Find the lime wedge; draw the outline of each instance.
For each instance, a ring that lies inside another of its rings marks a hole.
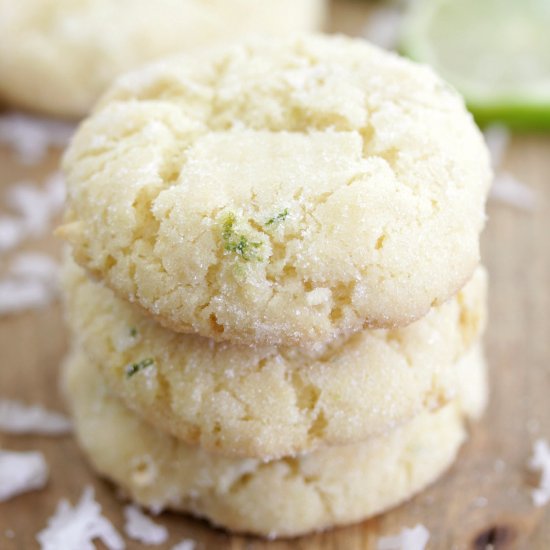
[[[429,64],[464,96],[469,107],[480,124],[498,121],[515,128],[528,129],[550,129],[550,0],[418,0],[412,2],[405,17],[400,40],[400,50],[412,59]]]

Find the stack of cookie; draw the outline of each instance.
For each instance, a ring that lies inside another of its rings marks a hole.
[[[300,35],[291,39],[251,40],[233,47],[173,58],[119,79],[75,136],[64,161],[69,197],[65,223],[60,230],[72,250],[65,269],[66,306],[75,346],[65,365],[65,384],[81,445],[97,471],[116,482],[128,496],[145,507],[186,511],[232,530],[271,536],[290,536],[360,520],[398,504],[436,479],[452,462],[465,436],[465,419],[481,415],[487,392],[480,338],[485,322],[486,276],[479,263],[479,240],[490,177],[488,156],[480,134],[457,94],[427,69],[351,38]]]

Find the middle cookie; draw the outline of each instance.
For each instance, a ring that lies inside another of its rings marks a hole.
[[[148,422],[190,444],[227,455],[271,459],[328,446],[355,443],[386,432],[425,410],[435,410],[453,399],[456,386],[455,362],[472,344],[483,330],[486,314],[486,273],[479,267],[469,283],[450,301],[431,310],[425,317],[403,328],[365,330],[314,351],[296,348],[258,347],[220,343],[199,336],[174,333],[162,327],[99,283],[90,281],[82,269],[69,260],[64,271],[67,312],[71,330],[90,357],[101,366],[106,382],[127,405]]]

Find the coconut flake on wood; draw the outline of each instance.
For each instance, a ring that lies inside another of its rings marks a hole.
[[[496,124],[488,127],[484,132],[484,137],[489,150],[493,169],[496,173],[490,193],[490,199],[498,201],[515,207],[519,209],[529,211],[534,209],[535,205],[535,194],[527,185],[520,181],[513,175],[505,171],[498,171],[501,165],[510,141],[510,133],[504,126]]]
[[[122,550],[126,547],[124,541],[110,521],[101,514],[101,506],[95,501],[93,487],[87,486],[80,500],[76,506],[72,507],[68,501],[64,499],[59,503],[55,513],[48,521],[47,527],[36,536],[42,550],[95,550],[94,540],[99,540],[110,550]]]
[[[0,143],[10,146],[21,163],[27,165],[33,165],[43,160],[50,147],[63,148],[67,145],[75,130],[74,124],[56,120],[31,116],[20,113],[10,113],[0,117]]]
[[[0,281],[0,315],[15,313],[26,310],[44,307],[50,304],[52,300],[52,295],[44,286],[40,281],[9,279]]]
[[[41,253],[20,253],[13,260],[8,271],[9,275],[0,281],[0,315],[14,313],[29,309],[45,307],[58,297],[58,265],[52,258]]]
[[[528,463],[529,468],[533,471],[540,472],[540,477],[539,486],[532,490],[531,494],[534,505],[538,507],[544,506],[550,502],[550,447],[547,441],[543,439],[539,439],[534,443],[533,450],[533,454]]]
[[[71,432],[71,423],[67,417],[59,413],[46,410],[40,406],[34,405],[27,405],[15,400],[0,399],[0,431],[7,433],[24,434],[62,435]]]
[[[172,547],[172,550],[195,550],[196,546],[196,542],[190,539],[185,539],[183,540]]]
[[[20,215],[29,235],[34,236],[40,235],[50,226],[53,219],[60,211],[63,206],[65,198],[65,187],[64,180],[60,172],[55,172],[46,179],[42,185],[37,185],[33,182],[23,181],[10,185],[6,192],[6,202],[11,209]]]
[[[45,180],[43,184],[39,185],[26,181],[15,183],[9,186],[5,192],[5,203],[12,213],[0,217],[0,252],[11,250],[27,239],[39,237],[51,228],[54,219],[61,210],[65,200],[65,185],[61,173],[55,172]]]
[[[486,143],[490,153],[492,166],[495,170],[500,167],[510,141],[510,134],[505,126],[498,124],[494,124],[487,127],[483,133]]]
[[[526,211],[533,211],[536,201],[535,194],[532,189],[509,173],[502,172],[496,175],[490,193],[490,198]]]
[[[0,502],[5,501],[17,495],[27,492],[40,489],[46,485],[48,478],[48,468],[43,455],[39,452],[20,452],[0,450]]]
[[[13,260],[9,269],[10,274],[16,277],[27,279],[37,279],[42,281],[47,285],[55,288],[58,284],[59,267],[56,261],[51,257],[42,253],[36,252],[20,252]]]
[[[27,232],[23,221],[18,218],[10,216],[5,216],[0,218],[0,252],[14,248],[24,239]]]
[[[424,550],[429,538],[429,531],[423,525],[419,524],[412,528],[404,528],[399,535],[381,538],[377,543],[377,550]]]
[[[129,505],[124,508],[125,524],[124,529],[129,538],[147,544],[156,545],[164,543],[168,538],[168,531],[165,527],[156,523],[143,513],[141,509],[133,505]]]

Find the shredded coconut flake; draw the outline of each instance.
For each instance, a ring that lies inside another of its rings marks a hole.
[[[385,49],[393,49],[397,46],[401,24],[403,17],[403,12],[398,6],[388,7],[379,8],[373,12],[364,28],[362,33],[365,38],[371,42]]]
[[[505,171],[501,171],[496,173],[490,195],[491,199],[499,201],[515,207],[519,209],[529,211],[534,209],[535,203],[535,195],[532,189],[520,181],[513,175]],[[491,125],[484,131],[484,135],[491,157],[493,169],[497,171],[500,167],[509,144],[510,134],[508,130],[502,125]]]
[[[71,431],[71,423],[67,417],[59,413],[48,411],[39,406],[28,406],[18,401],[12,400],[0,399],[0,430],[7,433],[28,434],[35,434],[58,435],[65,434]]]
[[[63,177],[59,172],[55,172],[44,181],[43,185],[37,185],[32,182],[24,181],[10,185],[6,193],[6,202],[12,210],[20,215],[29,235],[34,236],[42,234],[51,224],[52,220],[61,209],[65,199],[65,186]]]
[[[533,455],[529,461],[529,468],[534,471],[540,471],[540,480],[538,488],[533,489],[531,493],[534,505],[538,507],[544,506],[550,502],[550,447],[547,441],[543,439],[538,439],[535,443],[533,449]]]
[[[59,266],[50,256],[41,253],[31,252],[25,252],[17,255],[14,259],[10,267],[10,273],[16,277],[34,279],[38,279],[53,287],[57,287]]]
[[[531,189],[513,175],[504,171],[498,172],[510,141],[510,132],[503,126],[496,124],[487,128],[483,134],[491,155],[491,162],[493,166],[493,170],[497,171],[491,190],[490,198],[502,202],[523,210],[533,210],[535,206],[535,195]]]
[[[510,134],[506,127],[501,125],[496,124],[488,127],[484,132],[484,137],[491,156],[492,165],[495,170],[501,166],[504,156],[509,144]]]
[[[0,117],[0,143],[10,146],[15,152],[20,162],[27,165],[34,165],[44,159],[49,147],[66,147],[75,129],[73,124],[56,120],[34,117],[19,113],[11,113]]]
[[[27,309],[43,307],[50,304],[58,295],[58,266],[54,260],[48,256],[40,253],[21,253],[15,257],[9,269],[9,276],[0,281],[0,315],[22,311]]]
[[[529,211],[533,210],[535,206],[535,195],[533,190],[509,173],[505,172],[501,172],[495,177],[490,194],[490,198],[510,205],[522,210]]]
[[[425,547],[429,539],[429,532],[423,525],[419,524],[412,529],[404,528],[400,534],[396,536],[386,537],[381,538],[377,543],[377,550],[424,550]]]
[[[129,538],[136,540],[145,544],[149,544],[156,545],[164,543],[168,538],[168,532],[166,528],[154,522],[137,507],[133,505],[125,506],[124,513],[126,522],[124,529]]]
[[[196,546],[196,545],[195,541],[189,539],[185,539],[174,546],[173,546],[172,550],[195,550]]]
[[[6,197],[6,200],[8,205],[12,210],[20,215],[24,222],[26,231],[29,236],[37,236],[43,233],[49,224],[49,212],[47,203],[43,190],[39,188],[30,182],[19,182],[9,187]]]
[[[43,235],[50,228],[55,217],[62,209],[65,198],[65,184],[61,174],[57,172],[48,177],[42,186],[25,181],[10,185],[5,192],[5,203],[15,215],[0,216],[0,253],[13,249],[26,239]]]
[[[39,452],[20,452],[0,450],[0,502],[5,501],[19,494],[43,488],[46,484],[48,477],[48,468],[43,455]]]
[[[37,540],[40,544],[42,550],[95,550],[93,540],[98,539],[110,550],[122,550],[126,547],[124,541],[108,519],[101,515],[101,508],[94,498],[94,492],[92,487],[86,487],[80,500],[75,507],[71,507],[70,503],[65,499],[60,502],[53,517],[49,519],[47,527],[37,535]]]
[[[0,252],[14,248],[24,240],[26,233],[26,229],[24,223],[21,219],[9,216],[0,218]]]
[[[0,282],[0,315],[19,312],[24,310],[43,307],[48,305],[52,300],[52,296],[40,281],[21,281],[13,279],[6,279]]]

